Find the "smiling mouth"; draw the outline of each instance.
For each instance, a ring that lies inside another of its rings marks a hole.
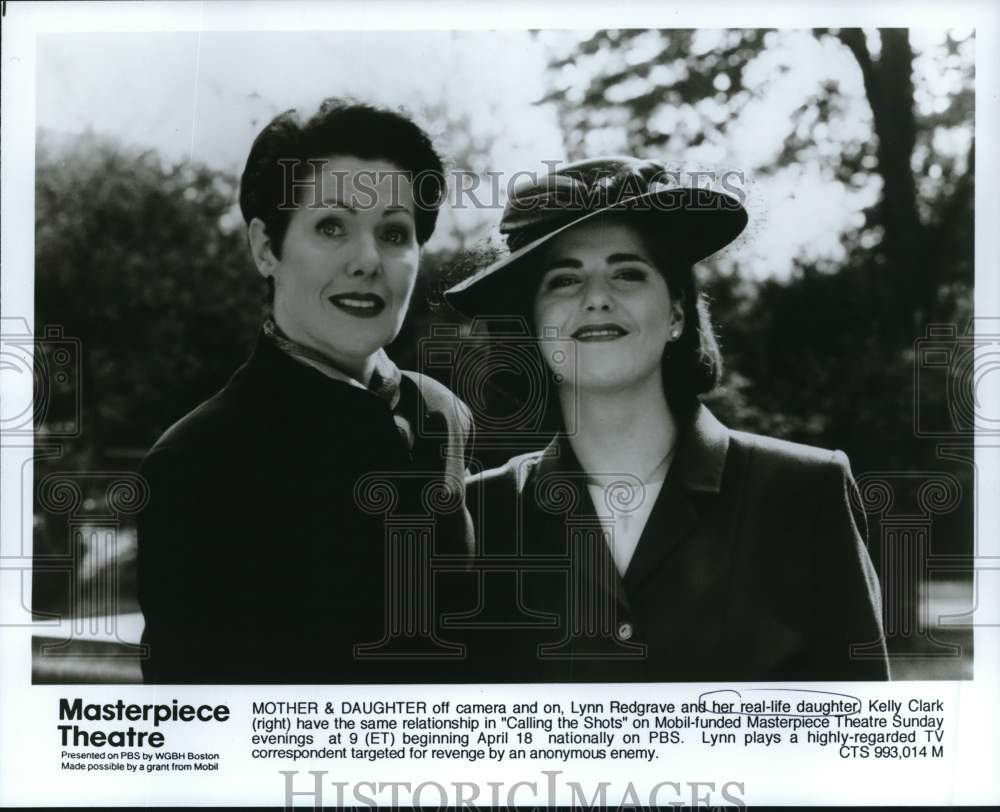
[[[585,325],[577,329],[572,335],[575,340],[583,342],[592,342],[613,341],[628,335],[629,331],[619,325],[611,323],[602,324]]]
[[[337,308],[350,315],[362,318],[371,318],[379,315],[385,308],[386,304],[383,298],[373,293],[348,293],[329,297],[327,299]]]

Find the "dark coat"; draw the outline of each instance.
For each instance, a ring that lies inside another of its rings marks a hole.
[[[143,641],[150,649],[142,669],[147,682],[210,683],[326,683],[447,681],[457,652],[435,642],[440,604],[425,605],[430,554],[448,562],[467,560],[473,537],[462,490],[471,425],[468,409],[447,388],[420,374],[405,372],[400,384],[401,406],[413,424],[416,440],[411,452],[397,429],[388,405],[369,391],[331,378],[291,358],[262,336],[250,358],[225,387],[166,432],[147,455],[140,469],[150,486],[150,500],[139,519],[138,597],[146,622]],[[355,646],[384,641],[388,644],[360,655]]]
[[[482,569],[480,617],[495,619],[504,611],[520,627],[514,632],[478,631],[480,679],[499,681],[712,681],[886,679],[888,675],[881,622],[879,584],[866,549],[866,524],[845,454],[728,430],[702,406],[680,436],[677,453],[623,579],[619,576],[604,539],[580,467],[565,436],[558,438],[543,451],[512,459],[507,465],[470,478],[466,500],[477,527],[483,559],[497,564]],[[869,645],[863,657],[851,655],[851,644]],[[511,613],[513,588],[519,589],[521,606]],[[540,618],[547,615],[551,627],[538,628]]]

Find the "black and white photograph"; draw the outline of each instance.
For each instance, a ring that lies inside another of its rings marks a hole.
[[[258,683],[645,681],[969,678],[973,664],[970,628],[940,620],[970,612],[972,531],[972,461],[939,457],[940,437],[968,434],[975,416],[969,336],[973,297],[974,32],[723,30],[499,33],[46,35],[40,39],[36,173],[35,337],[54,360],[65,344],[72,370],[37,427],[39,447],[77,420],[58,457],[35,459],[33,612],[76,622],[63,639],[37,634],[36,680]],[[186,95],[197,64],[194,110],[138,69],[151,58]],[[259,65],[262,54],[296,52],[307,85]],[[498,57],[524,49],[530,55],[505,78],[493,74]],[[233,67],[251,54],[260,78]]]
[[[996,679],[996,578],[988,510],[999,309],[982,280],[996,265],[996,244],[977,242],[977,150],[984,158],[982,66],[997,30],[976,28],[973,15],[882,15],[893,24],[833,26],[812,22],[677,24],[653,13],[642,26],[590,9],[583,28],[563,3],[524,25],[310,25],[308,3],[273,27],[224,21],[253,5],[152,4],[165,10],[162,28],[141,15],[123,25],[42,26],[33,33],[28,120],[4,119],[4,208],[21,207],[17,228],[5,224],[3,368],[5,659],[21,664],[3,683],[5,705],[17,693],[167,701],[240,704],[302,685],[331,700],[394,688],[509,702],[511,691],[558,707],[564,695],[644,699],[692,686],[701,711],[712,692],[745,690],[830,697],[933,697]],[[4,66],[6,105],[18,65]],[[282,18],[267,2],[253,13]]]

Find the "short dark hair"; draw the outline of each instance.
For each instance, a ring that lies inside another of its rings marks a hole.
[[[341,98],[327,98],[316,114],[304,122],[294,108],[278,115],[258,134],[252,146],[241,178],[239,203],[246,224],[257,218],[263,222],[276,256],[280,257],[292,210],[281,205],[292,198],[292,178],[287,171],[288,162],[305,162],[337,155],[352,156],[368,160],[379,159],[391,162],[410,175],[414,184],[416,237],[418,244],[423,245],[433,233],[440,205],[445,197],[445,180],[442,160],[429,135],[408,117],[399,112]]]

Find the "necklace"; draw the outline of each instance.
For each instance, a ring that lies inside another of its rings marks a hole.
[[[658,464],[642,481],[645,484],[661,481],[665,478],[671,460],[676,449],[676,442],[671,446]]]
[[[650,484],[662,481],[665,477],[676,448],[676,440],[657,464],[646,476],[642,477],[639,484],[635,484],[617,479],[612,474],[601,479],[588,475],[588,484],[606,487],[613,483],[619,486],[624,485],[636,490]]]

